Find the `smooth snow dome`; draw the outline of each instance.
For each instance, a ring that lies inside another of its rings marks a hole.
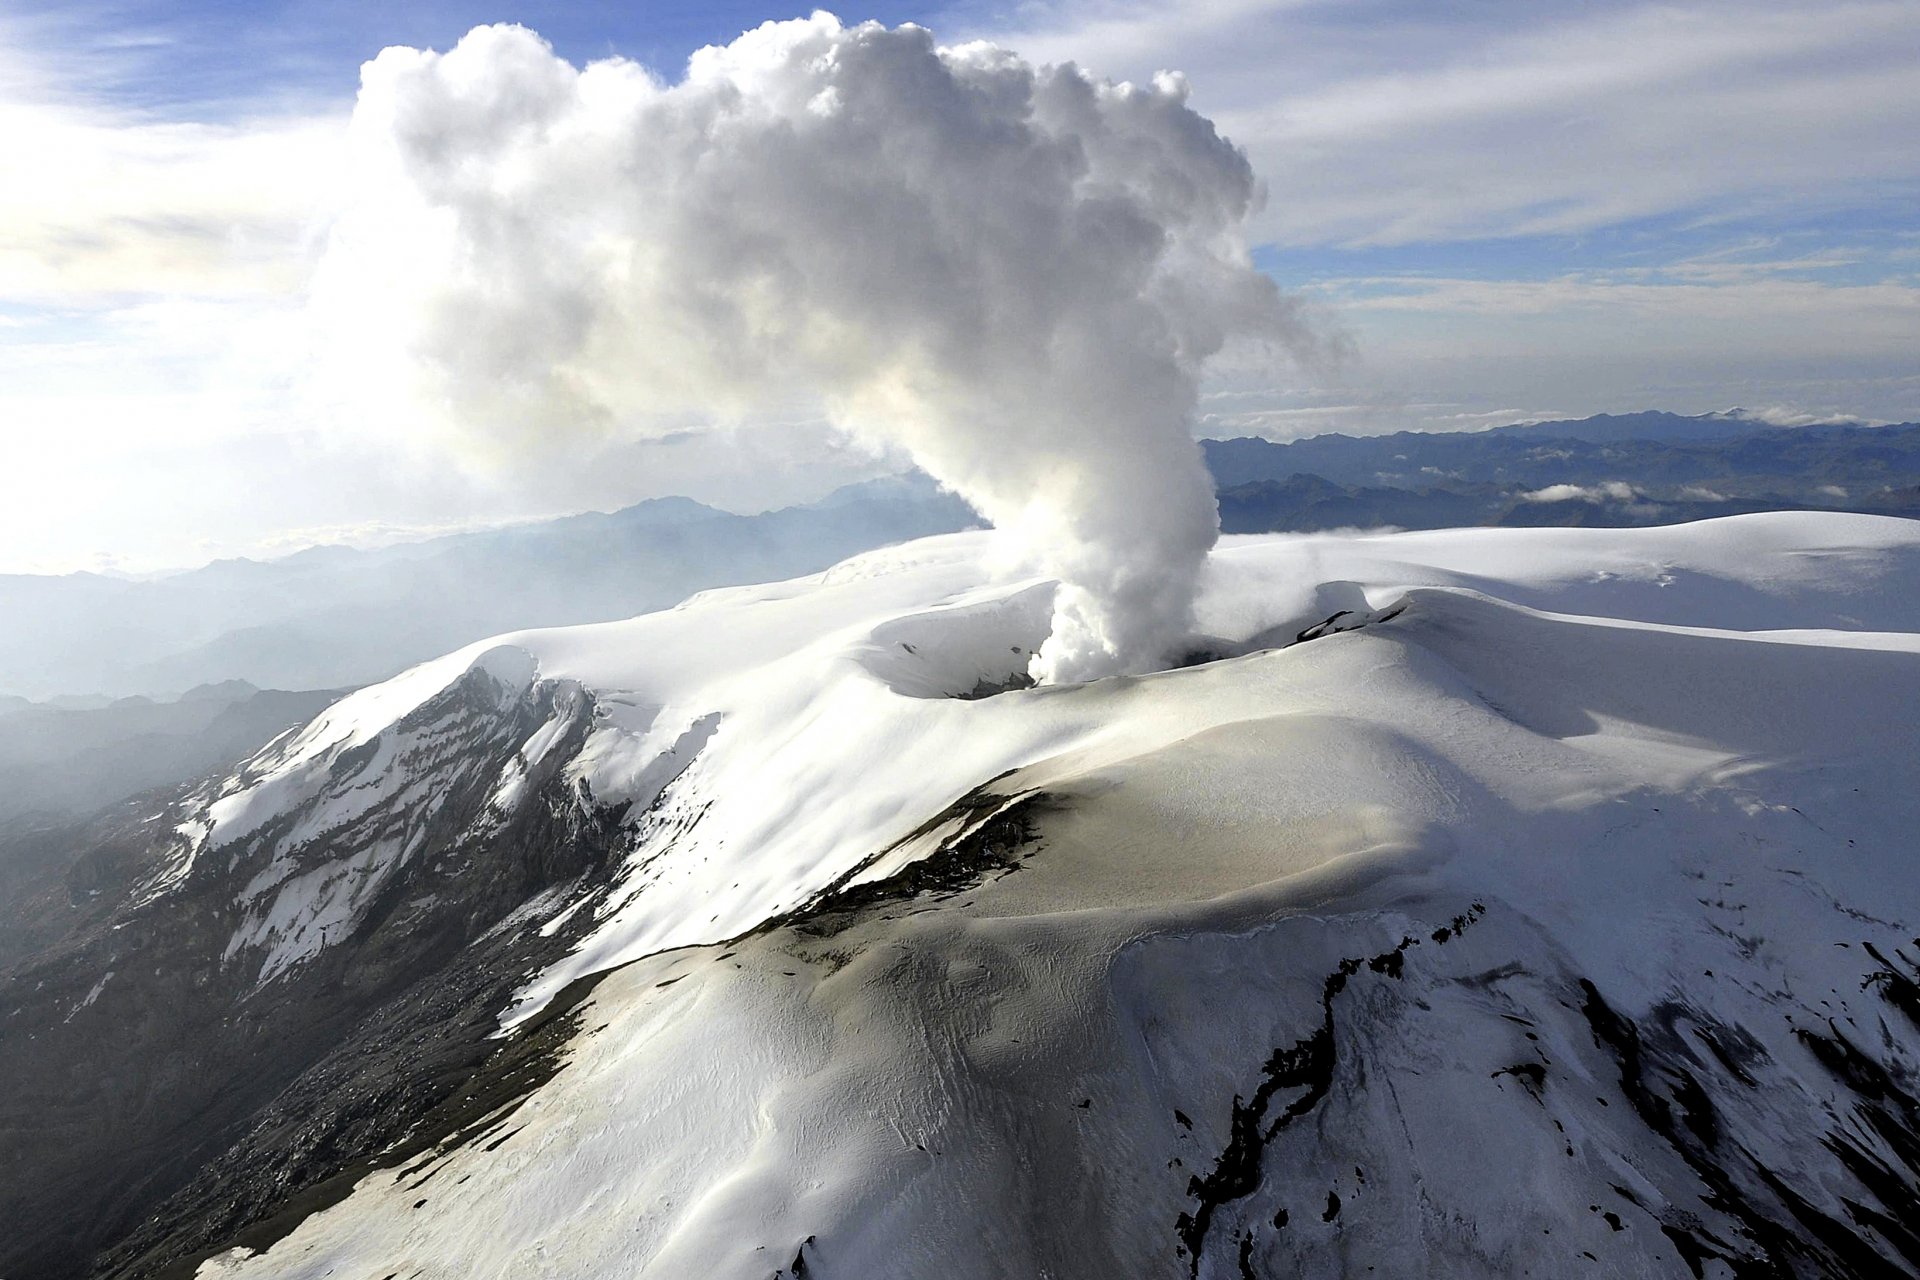
[[[531,984],[507,1019],[525,1017],[571,978],[626,964],[594,993],[561,1073],[479,1142],[376,1173],[264,1252],[212,1259],[201,1275],[766,1277],[805,1247],[849,1276],[1187,1275],[1167,1232],[1191,1201],[1177,1157],[1225,1147],[1234,1098],[1270,1052],[1315,1023],[1322,975],[1342,956],[1409,945],[1471,902],[1488,904],[1459,985],[1422,987],[1447,1015],[1390,1053],[1418,1061],[1383,1132],[1444,1144],[1450,1163],[1410,1190],[1391,1166],[1344,1194],[1445,1200],[1344,1246],[1386,1274],[1485,1274],[1485,1248],[1538,1273],[1612,1238],[1584,1206],[1623,1178],[1653,1200],[1656,1163],[1524,1165],[1569,1143],[1531,1101],[1463,1146],[1444,1135],[1528,1044],[1485,985],[1516,955],[1586,977],[1639,1010],[1706,970],[1730,975],[1714,997],[1755,1028],[1783,989],[1824,993],[1858,986],[1854,952],[1796,939],[1870,927],[1830,905],[1871,902],[1890,921],[1920,916],[1908,855],[1920,805],[1909,784],[1920,686],[1920,525],[1882,518],[1794,512],[1637,530],[1495,530],[1227,538],[1207,563],[1196,619],[1232,657],[1150,675],[958,697],[1014,673],[1048,626],[1048,581],[994,577],[993,533],[953,535],[868,554],[810,579],[712,593],[628,622],[502,636],[340,702],[302,743],[303,761],[388,733],[391,717],[475,663],[577,683],[599,702],[601,720],[570,770],[597,798],[641,801],[624,879],[575,953]],[[803,959],[753,930],[848,877],[878,879],[929,847],[906,838],[961,796],[986,787],[1050,797],[1032,860],[950,903],[885,915]],[[1551,1050],[1607,1090],[1606,1068],[1552,1031]],[[1600,1098],[1579,1140],[1602,1144],[1623,1111]],[[1291,644],[1339,610],[1363,625]],[[1776,1161],[1826,1158],[1783,1131]],[[1411,1035],[1353,1012],[1355,1036]]]
[[[1115,679],[965,700],[978,685],[1004,683],[1047,636],[1051,582],[996,578],[996,533],[940,536],[866,554],[807,579],[701,593],[675,609],[614,623],[510,634],[484,641],[341,700],[210,807],[212,845],[223,846],[320,793],[333,760],[351,749],[395,750],[406,715],[476,666],[514,690],[537,679],[576,682],[598,700],[597,724],[568,773],[598,802],[649,806],[628,877],[578,952],[534,981],[507,1021],[522,1019],[573,978],[669,948],[725,940],[801,905],[986,780],[1051,759],[1087,772],[1305,699],[1337,709],[1353,691],[1164,674],[1141,686]],[[1383,612],[1413,597],[1413,612],[1453,617],[1460,599],[1485,595],[1523,609],[1603,620],[1613,634],[1650,625],[1852,648],[1912,649],[1920,629],[1920,534],[1913,523],[1871,516],[1751,515],[1659,530],[1467,530],[1364,536],[1304,535],[1227,538],[1208,562],[1195,616],[1226,650],[1280,646],[1333,614]],[[291,883],[256,909],[288,937],[318,936],[308,920],[341,907]],[[376,795],[371,783],[302,818],[303,839],[346,821]],[[858,873],[885,876],[922,849],[910,846]],[[1634,748],[1686,758],[1674,738]],[[269,938],[256,922],[247,941]]]
[[[1314,344],[1291,302],[1250,261],[1241,230],[1262,197],[1246,158],[1188,105],[1185,81],[1164,73],[1148,85],[1107,83],[1070,65],[1037,67],[986,43],[944,49],[921,27],[852,26],[819,12],[809,20],[773,23],[693,55],[684,80],[668,86],[623,58],[573,67],[523,27],[478,27],[445,54],[391,47],[366,66],[351,129],[357,176],[317,277],[313,307],[338,356],[325,382],[355,390],[354,412],[404,422],[424,412],[500,465],[550,464],[577,432],[666,433],[713,414],[818,413],[879,449],[900,450],[1017,540],[1026,562],[1064,585],[1032,672],[1045,681],[1153,668],[1187,636],[1195,575],[1218,531],[1211,485],[1190,432],[1199,370],[1232,337],[1305,352]]]

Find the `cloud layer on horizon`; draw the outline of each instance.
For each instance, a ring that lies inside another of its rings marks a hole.
[[[1141,81],[1168,64],[1191,73],[1195,105],[1244,146],[1273,195],[1255,227],[1286,252],[1260,259],[1355,336],[1360,355],[1344,379],[1285,384],[1256,369],[1213,378],[1200,426],[1210,434],[1458,429],[1526,418],[1657,407],[1689,412],[1760,403],[1787,418],[1920,418],[1920,384],[1909,355],[1920,326],[1920,106],[1901,76],[1920,59],[1920,7],[1873,1],[1540,6],[1511,0],[1442,12],[1404,0],[1024,3],[1006,15],[967,0],[935,20],[942,37],[988,34],[1035,58],[1062,58]],[[679,488],[727,501],[723,468],[735,466],[741,506],[806,498],[884,463],[839,452],[814,468],[803,453],[752,466],[776,433],[745,423],[731,442],[592,457],[570,475],[526,473],[509,485],[456,478],[431,450],[313,421],[292,391],[304,356],[299,302],[337,192],[347,107],[312,90],[313,54],[288,38],[191,49],[193,41],[227,40],[227,23],[157,26],[190,6],[111,8],[76,4],[41,22],[0,16],[0,163],[14,178],[0,194],[0,445],[0,570],[78,566],[105,552],[139,568],[267,548],[284,528],[462,524],[619,503]],[[265,49],[292,55],[243,77],[272,91],[254,100],[226,96],[203,113],[178,72]],[[167,98],[144,100],[129,87],[159,85]]]

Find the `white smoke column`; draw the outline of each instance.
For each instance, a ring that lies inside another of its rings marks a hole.
[[[1201,365],[1235,334],[1292,346],[1304,340],[1291,303],[1250,264],[1239,230],[1258,196],[1246,159],[1187,105],[1184,81],[1164,74],[1149,87],[1101,82],[1070,66],[1037,68],[986,44],[943,49],[920,27],[843,26],[822,12],[809,20],[771,24],[693,56],[685,80],[669,86],[624,59],[574,67],[521,27],[478,27],[445,54],[393,47],[366,65],[351,130],[358,174],[316,280],[315,309],[334,335],[356,388],[409,415],[426,411],[507,462],[528,450],[565,451],[570,434],[664,430],[693,412],[730,418],[810,399],[848,432],[903,449],[997,526],[1017,531],[1034,566],[1061,579],[1053,630],[1032,671],[1046,681],[1152,668],[1186,637],[1197,573],[1218,532],[1211,485],[1189,427]]]

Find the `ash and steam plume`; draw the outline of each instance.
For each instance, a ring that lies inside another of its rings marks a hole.
[[[1162,74],[1149,86],[1105,83],[1071,66],[1037,67],[988,44],[942,48],[920,27],[845,26],[819,12],[698,52],[675,85],[618,58],[576,68],[522,27],[479,27],[444,54],[392,47],[366,65],[352,126],[355,179],[315,282],[315,310],[350,348],[355,378],[393,404],[448,424],[509,465],[521,450],[562,451],[576,434],[662,431],[692,412],[727,419],[810,402],[846,432],[905,452],[997,526],[1016,532],[1033,566],[1060,579],[1053,629],[1032,670],[1040,680],[1072,680],[1153,667],[1187,635],[1197,574],[1217,535],[1217,510],[1190,424],[1200,366],[1236,335],[1292,348],[1308,340],[1291,302],[1251,266],[1239,230],[1259,197],[1247,160],[1187,104],[1184,81]]]

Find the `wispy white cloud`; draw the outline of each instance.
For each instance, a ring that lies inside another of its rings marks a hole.
[[[994,33],[1038,57],[1075,57],[1110,73],[1140,75],[1166,64],[1190,73],[1201,105],[1248,151],[1273,191],[1261,230],[1282,243],[1388,244],[1476,237],[1579,232],[1638,218],[1696,209],[1717,215],[1769,205],[1831,207],[1899,182],[1920,190],[1920,99],[1910,89],[1920,46],[1920,7],[1898,0],[1829,4],[1797,0],[1568,6],[1513,2],[1462,9],[1387,2],[1230,4],[1176,2],[1124,7],[1026,7]]]
[[[1861,417],[1857,415],[1831,412],[1818,413],[1781,405],[1770,405],[1755,408],[1741,407],[1729,412],[1740,417],[1779,427],[1825,426],[1859,423],[1865,425],[1887,425],[1886,420]]]
[[[1543,281],[1402,275],[1326,280],[1314,286],[1353,334],[1357,354],[1335,379],[1302,393],[1254,380],[1226,385],[1203,403],[1200,430],[1211,436],[1254,434],[1283,438],[1332,431],[1365,434],[1402,430],[1469,430],[1503,423],[1655,408],[1687,413],[1714,412],[1735,404],[1765,406],[1748,414],[1784,426],[1855,420],[1904,421],[1920,416],[1920,382],[1912,359],[1920,333],[1920,286],[1896,283],[1845,285],[1764,273],[1709,282],[1649,282],[1631,273],[1582,273]]]
[[[1668,363],[1682,356],[1704,373],[1731,361],[1748,364],[1780,359],[1894,367],[1910,365],[1916,334],[1920,334],[1920,286],[1895,282],[1846,285],[1790,278],[1733,279],[1722,283],[1646,283],[1595,272],[1545,280],[1499,280],[1398,276],[1322,282],[1319,287],[1362,334],[1390,340],[1395,350],[1461,356],[1503,353],[1517,358],[1525,354],[1626,355]]]
[[[1587,486],[1565,483],[1551,485],[1521,494],[1521,500],[1530,503],[1553,503],[1577,500],[1593,502],[1609,501],[1630,502],[1640,496],[1635,487],[1624,482],[1611,481]]]
[[[0,309],[37,305],[90,307],[140,295],[241,296],[292,295],[300,288],[344,158],[346,104],[299,111],[266,101],[230,120],[178,119],[121,101],[110,90],[132,62],[150,62],[167,38],[157,33],[92,31],[83,42],[68,30],[75,22],[0,17],[0,198]]]
[[[1489,401],[1471,387],[1463,400],[1424,399],[1407,376],[1399,386],[1370,369],[1359,386],[1294,389],[1270,386],[1217,387],[1205,396],[1195,429],[1206,438],[1249,436],[1286,440],[1321,434],[1374,435],[1403,431],[1470,432],[1519,422],[1552,420],[1576,416],[1547,401],[1524,407]]]
[[[12,303],[81,305],[139,294],[292,295],[302,284],[341,130],[333,120],[271,120],[236,126],[140,121],[44,103],[0,102],[0,216],[0,298]]]

